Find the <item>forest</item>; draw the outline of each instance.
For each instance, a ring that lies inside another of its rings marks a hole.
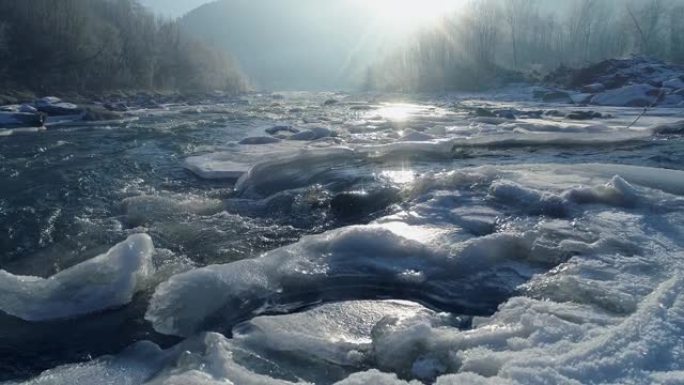
[[[537,78],[561,66],[580,67],[607,59],[635,55],[652,57],[675,63],[684,63],[684,0],[571,0],[562,2],[541,0],[481,0],[467,2],[459,12],[443,18],[438,25],[425,30],[409,44],[369,68],[365,80],[365,89],[404,91],[481,90],[524,76]]]
[[[175,21],[161,19],[134,0],[0,0],[0,87],[6,90],[19,90],[40,93],[88,92],[95,93],[118,90],[149,90],[204,91],[214,90],[237,91],[244,89],[243,79],[229,55],[195,39],[184,33]]]

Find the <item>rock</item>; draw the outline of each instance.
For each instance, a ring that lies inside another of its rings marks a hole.
[[[545,77],[544,82],[554,87],[576,89],[588,93],[598,93],[613,89],[622,88],[634,84],[646,84],[659,88],[669,81],[681,76],[684,71],[684,67],[667,63],[648,57],[634,57],[623,59],[611,59],[582,68],[574,69],[562,66]],[[600,84],[604,86],[605,90],[596,90],[592,89],[595,84]]]
[[[13,104],[15,105],[10,105],[0,106],[0,111],[5,112],[10,112],[15,113],[19,112],[24,113],[28,113],[33,114],[38,113],[38,110],[34,107],[30,105],[26,104],[19,105]]]
[[[295,134],[300,132],[299,130],[291,126],[287,126],[284,125],[280,126],[275,126],[267,129],[264,131],[270,135],[275,135],[283,132]]]
[[[320,127],[316,127],[318,128],[313,128],[308,130],[302,131],[289,137],[288,140],[305,141],[311,141],[329,137],[335,137],[337,133],[328,128]]]
[[[0,128],[6,129],[9,128],[38,127],[42,127],[45,122],[45,115],[38,113],[10,112],[2,111],[0,114]]]
[[[680,120],[680,121],[663,124],[656,126],[652,128],[653,132],[657,134],[680,134],[684,133],[684,120]]]
[[[44,97],[39,99],[35,101],[36,106],[45,105],[51,105],[63,102],[60,98],[51,96],[47,96],[49,97]]]
[[[584,120],[599,119],[603,117],[601,113],[593,111],[573,111],[571,112],[565,116],[567,119],[576,120]]]
[[[50,116],[68,116],[79,115],[83,113],[83,109],[74,104],[62,102],[60,98],[54,97],[45,97],[35,101],[34,106],[37,110]]]
[[[497,117],[510,120],[516,120],[515,112],[513,110],[507,109],[503,109],[505,110],[497,110],[495,113]]]
[[[658,95],[660,94],[660,90],[647,84],[640,84],[636,85],[632,85],[613,90],[605,91],[594,96],[591,101],[592,104],[607,106],[642,107],[645,107],[653,105],[658,101]]]
[[[684,80],[680,77],[676,78],[674,78],[669,80],[662,83],[662,87],[665,88],[673,90],[683,89],[684,87]]]
[[[114,103],[106,103],[102,106],[107,110],[121,112],[125,112],[129,110],[129,108],[125,103],[121,102],[118,102]]]
[[[563,103],[572,104],[574,103],[572,99],[568,93],[563,91],[552,91],[544,94],[542,98],[542,102],[553,103]]]
[[[38,112],[38,110],[34,107],[28,104],[22,104],[19,108],[19,112],[28,113],[32,113],[34,114]]]
[[[495,113],[490,110],[485,108],[479,107],[474,112],[475,116],[482,117],[497,117]]]
[[[581,90],[583,93],[587,93],[592,94],[599,93],[605,91],[606,87],[603,84],[599,83],[594,83],[587,85],[583,86]]]
[[[574,94],[570,95],[571,99],[572,99],[574,104],[580,105],[589,104],[591,100],[594,95],[595,94],[587,93],[576,93],[578,94]]]
[[[272,137],[262,136],[264,137],[249,137],[244,139],[239,142],[239,144],[244,145],[259,145],[277,143],[281,141],[280,139]]]
[[[339,101],[335,99],[328,99],[322,104],[325,106],[331,106],[335,105],[339,103]]]
[[[85,112],[82,119],[84,121],[90,122],[99,121],[115,121],[124,119],[124,115],[120,113],[112,111],[102,108],[86,108]]]
[[[530,111],[523,111],[522,113],[525,117],[537,119],[541,118],[543,116],[544,112],[543,110],[532,110]]]

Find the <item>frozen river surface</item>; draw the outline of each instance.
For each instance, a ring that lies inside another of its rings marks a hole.
[[[0,131],[0,380],[13,384],[239,384],[684,384],[684,113],[679,109],[654,109],[634,123],[643,110],[624,108],[577,108],[512,101],[515,94],[411,98],[293,93],[281,95],[252,95],[241,103],[137,112],[136,119],[111,124],[65,125],[38,132]]]

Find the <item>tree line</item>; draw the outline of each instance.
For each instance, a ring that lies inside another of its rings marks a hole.
[[[684,0],[516,0],[471,0],[457,12],[443,19],[439,24],[425,31],[402,49],[369,68],[365,81],[366,88],[374,89],[408,91],[423,90],[475,90],[490,87],[493,82],[509,79],[521,73],[543,73],[561,66],[579,67],[607,59],[635,55],[645,55],[680,64],[684,64]]]
[[[202,91],[215,90],[238,91],[244,88],[243,79],[228,55],[194,39],[183,32],[176,21],[159,19],[135,0],[0,0],[0,87],[6,90],[27,90],[35,92],[100,92],[118,90],[159,90]]]

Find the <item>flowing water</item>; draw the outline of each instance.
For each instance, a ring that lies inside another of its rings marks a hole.
[[[676,109],[654,109],[630,127],[641,109],[601,108],[602,118],[585,121],[562,118],[567,112],[587,109],[513,102],[510,94],[431,98],[293,93],[284,96],[252,95],[243,103],[136,112],[137,119],[111,124],[63,125],[40,132],[3,132],[0,147],[0,380],[32,384],[398,384],[414,381],[427,384],[680,383],[684,380],[684,141],[684,113]]]

